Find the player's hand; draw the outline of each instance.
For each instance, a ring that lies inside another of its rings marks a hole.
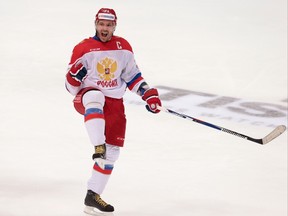
[[[160,111],[161,110],[157,109],[157,106],[161,106],[161,101],[159,97],[159,95],[157,89],[153,88],[149,88],[151,89],[146,90],[142,96],[142,98],[147,104],[146,106],[147,110],[153,113],[159,113]]]
[[[69,71],[71,77],[78,82],[79,82],[79,86],[82,83],[87,76],[87,71],[86,69],[80,61],[77,61],[77,62],[73,64]]]

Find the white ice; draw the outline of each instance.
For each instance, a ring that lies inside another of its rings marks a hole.
[[[93,18],[100,7],[111,7],[115,9],[119,18],[116,34],[125,37],[132,45],[138,64],[150,86],[165,86],[244,100],[278,105],[286,108],[280,111],[286,115],[281,118],[260,117],[254,121],[267,122],[271,121],[287,125],[287,1],[283,0],[209,0],[147,1],[55,0],[46,1],[36,0],[0,0],[0,7],[0,158],[0,216],[83,216],[83,201],[86,190],[86,182],[89,177],[93,163],[91,159],[92,148],[87,137],[82,117],[75,112],[72,105],[72,97],[64,88],[65,73],[72,49],[81,40],[94,34]],[[102,198],[116,206],[115,216],[287,216],[287,132],[265,146],[259,145],[196,123],[164,113],[154,115],[146,111],[143,102],[126,92],[126,111],[128,122],[125,146]],[[207,121],[259,138],[273,129],[265,124],[254,124],[249,121],[239,122],[240,115],[229,113],[223,106],[221,110],[209,110],[210,115],[216,112],[231,118],[202,117]],[[203,111],[192,98],[179,98],[169,102],[169,106],[178,110],[183,110],[192,116]]]

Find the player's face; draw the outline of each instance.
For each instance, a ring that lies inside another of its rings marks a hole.
[[[96,22],[96,29],[97,35],[102,42],[106,42],[110,40],[115,30],[116,25],[114,21],[104,20],[100,20]]]

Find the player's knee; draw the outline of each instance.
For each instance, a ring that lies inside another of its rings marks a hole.
[[[96,90],[92,90],[85,93],[82,99],[83,106],[84,106],[86,110],[90,108],[97,108],[103,110],[103,107],[105,102],[105,98],[104,94],[100,91]]]

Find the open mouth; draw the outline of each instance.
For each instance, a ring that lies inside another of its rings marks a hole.
[[[103,37],[107,37],[108,35],[108,33],[104,32],[102,32],[101,35]]]

